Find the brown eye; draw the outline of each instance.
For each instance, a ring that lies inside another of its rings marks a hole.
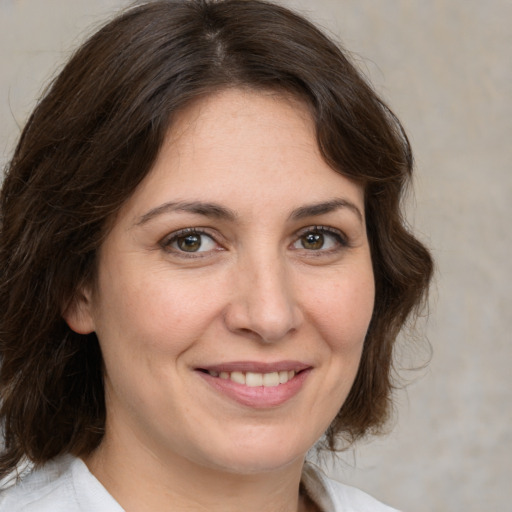
[[[342,247],[346,247],[348,243],[346,238],[341,231],[333,228],[323,227],[312,227],[298,234],[298,237],[293,244],[293,248],[310,251],[325,252],[332,251]]]
[[[323,233],[319,233],[313,232],[314,233],[309,233],[301,237],[300,241],[303,248],[309,250],[318,250],[323,248],[325,242]]]
[[[190,229],[186,229],[175,233],[162,242],[162,246],[168,251],[176,253],[205,253],[217,250],[220,248],[216,241],[210,236],[200,231]]]
[[[201,247],[201,236],[197,234],[191,234],[186,236],[180,237],[176,240],[176,244],[179,249],[186,252],[197,252]]]

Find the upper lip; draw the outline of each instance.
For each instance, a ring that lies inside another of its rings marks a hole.
[[[203,370],[211,372],[228,372],[228,373],[236,371],[240,372],[269,373],[283,371],[293,371],[298,372],[311,367],[312,365],[298,361],[284,360],[283,361],[269,362],[245,361],[234,361],[210,365],[197,367],[198,370]]]

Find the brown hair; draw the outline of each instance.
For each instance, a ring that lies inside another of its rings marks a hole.
[[[390,406],[392,351],[397,332],[426,295],[433,264],[427,250],[405,229],[399,202],[412,171],[412,157],[408,140],[398,120],[377,96],[340,49],[309,22],[282,7],[259,0],[170,0],[150,2],[127,11],[92,36],[75,54],[49,88],[28,121],[8,168],[0,197],[0,291],[1,417],[5,446],[0,458],[0,476],[11,471],[24,456],[39,465],[62,453],[87,454],[97,447],[103,437],[105,418],[101,354],[95,334],[81,335],[72,332],[62,318],[62,312],[73,300],[79,288],[95,276],[95,258],[109,222],[152,167],[166,133],[177,111],[194,99],[228,86],[283,91],[301,98],[310,106],[316,125],[318,143],[324,157],[332,168],[365,186],[367,223],[376,283],[375,309],[365,343],[359,371],[349,396],[326,435],[332,449],[339,434],[350,441],[377,430],[387,418]]]

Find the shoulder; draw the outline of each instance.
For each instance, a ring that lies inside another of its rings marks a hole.
[[[97,512],[123,512],[121,508],[94,477],[89,472],[86,466],[80,459],[68,455],[59,458],[41,467],[21,476],[20,480],[13,485],[0,489],[0,512],[83,512],[93,510]]]
[[[312,500],[317,503],[320,509],[326,512],[398,512],[397,510],[386,505],[380,502],[371,496],[357,488],[343,484],[328,477],[315,465],[309,463],[304,467],[303,484],[307,492]]]
[[[366,493],[357,488],[345,485],[331,479],[327,479],[326,482],[334,501],[335,501],[338,506],[335,510],[342,510],[348,512],[398,512],[397,510],[382,503]]]
[[[78,509],[72,505],[75,500],[70,468],[73,462],[73,457],[63,457],[38,469],[34,469],[27,474],[22,474],[19,480],[12,485],[8,485],[0,490],[0,512],[30,512],[34,511],[41,512],[51,511],[60,512],[66,510],[73,512]]]

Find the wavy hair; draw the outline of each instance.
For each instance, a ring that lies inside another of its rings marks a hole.
[[[411,177],[413,160],[409,142],[399,121],[348,59],[345,52],[308,21],[285,8],[262,0],[166,0],[148,2],[126,11],[99,30],[78,49],[42,97],[26,124],[7,170],[0,197],[0,417],[5,445],[0,457],[0,476],[14,469],[24,457],[39,465],[61,454],[86,455],[96,448],[103,438],[106,413],[102,375],[102,357],[95,334],[81,335],[70,330],[61,314],[70,305],[81,287],[95,278],[97,252],[115,214],[150,171],[175,115],[193,100],[228,87],[281,91],[296,96],[309,106],[315,123],[318,145],[326,162],[335,170],[364,186],[366,215],[376,287],[375,307],[365,342],[358,374],[348,397],[326,434],[329,446],[334,449],[340,436],[347,442],[379,430],[389,416],[393,346],[399,330],[425,299],[433,268],[428,250],[410,233],[402,217],[401,196]]]

